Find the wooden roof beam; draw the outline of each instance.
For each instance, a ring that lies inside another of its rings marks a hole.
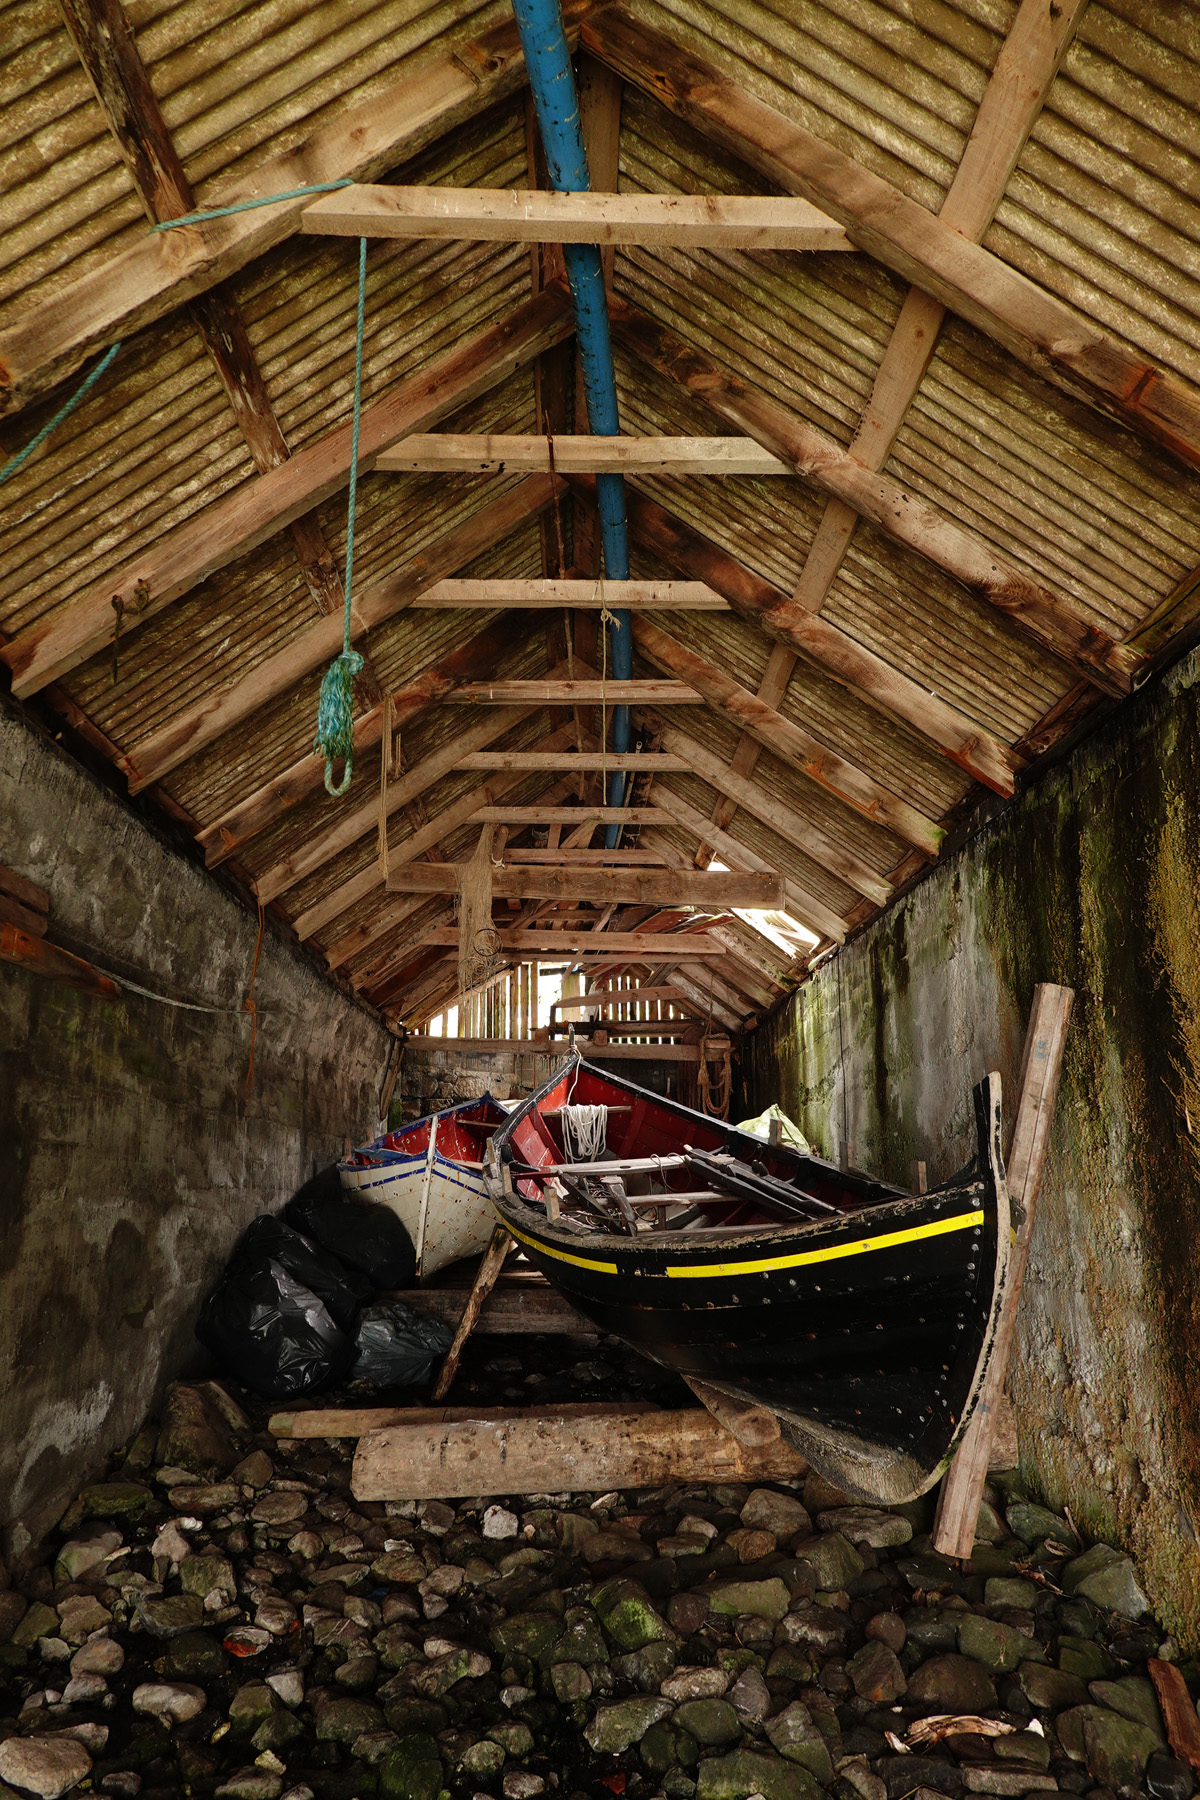
[[[849,762],[648,619],[633,620],[634,643],[649,661],[688,682],[702,694],[705,703],[728,719],[748,729],[759,742],[862,817],[889,830],[931,858],[938,856],[945,830]]]
[[[341,490],[349,478],[352,426],[349,418],[279,466],[244,483],[156,541],[119,574],[97,583],[67,605],[17,635],[0,652],[13,671],[13,693],[24,698],[105,648],[113,640],[117,599],[139,623],[176,601],[202,581],[260,545],[304,513]],[[570,309],[564,289],[548,288],[534,300],[523,303],[498,324],[456,345],[362,410],[359,475],[371,471],[378,453],[411,431],[428,427],[470,400],[491,389],[548,347],[572,334]],[[373,589],[356,606],[360,631],[372,622],[362,607]],[[529,478],[544,485],[548,477]]]
[[[762,857],[738,840],[712,826],[710,822],[673,792],[665,783],[658,786],[661,804],[671,815],[671,824],[681,827],[703,841],[711,841],[729,867],[762,870],[772,867]],[[843,942],[849,930],[848,922],[832,909],[809,894],[790,875],[784,874],[785,909],[801,923],[818,930],[836,942]],[[646,840],[657,846],[665,842],[660,832],[646,833]]]
[[[235,853],[237,849],[324,786],[325,759],[309,754],[223,813],[197,834],[197,842],[204,848],[207,866],[216,866]],[[393,716],[395,727],[402,727],[426,712],[455,682],[485,672],[512,642],[512,619],[502,618],[494,621],[393,694]],[[373,707],[354,722],[354,753],[357,762],[381,740],[382,707]]]
[[[1034,372],[1156,442],[1193,468],[1200,465],[1200,392],[1112,339],[1087,317],[1048,292],[839,149],[738,86],[713,65],[614,5],[585,23],[580,40],[589,52],[780,186],[807,199],[841,223],[855,245],[997,341]]]
[[[516,769],[526,772],[558,773],[566,764],[573,772],[588,773],[623,771],[634,773],[686,772],[687,764],[675,753],[650,751],[619,753],[608,751],[569,752],[566,758],[556,752],[540,750],[513,750],[509,751],[483,751],[460,755],[454,764],[457,769],[467,771],[498,771]]]
[[[621,905],[645,902],[665,906],[693,907],[718,910],[731,907],[772,908],[784,905],[784,883],[778,874],[738,872],[716,873],[695,870],[504,867],[492,869],[492,892],[496,898],[541,899],[566,898]],[[389,891],[453,895],[459,890],[457,865],[409,863],[389,875]]]
[[[615,338],[639,359],[702,400],[709,409],[748,432],[791,465],[799,475],[845,503],[895,541],[933,563],[1008,620],[1019,633],[1110,694],[1127,693],[1144,660],[1135,649],[1119,644],[1090,622],[1074,604],[1008,564],[984,541],[889,476],[869,469],[830,438],[764,394],[724,372],[716,362],[635,309],[617,302],[611,310]]]
[[[508,473],[520,470],[568,473],[655,473],[675,475],[716,475],[789,476],[790,466],[748,437],[590,436],[555,434],[551,445],[546,436],[520,435],[431,433],[413,436],[383,454],[376,463],[376,472],[409,472]]]
[[[57,291],[0,334],[0,412],[15,411],[76,371],[96,350],[132,334],[245,267],[298,230],[305,199],[295,199],[149,236]],[[514,22],[507,18],[473,38],[448,42],[360,104],[347,109],[234,185],[217,184],[202,197],[207,209],[340,179],[368,180],[399,165],[446,132],[520,88],[528,77]],[[563,10],[572,43],[588,0],[568,0]]]
[[[447,704],[499,705],[535,703],[545,707],[635,704],[696,706],[703,703],[703,695],[693,686],[674,680],[634,679],[623,681],[598,677],[593,679],[522,678],[466,683],[445,695]]]
[[[671,246],[686,248],[839,252],[854,248],[843,228],[806,201],[791,197],[582,192],[361,184],[313,199],[302,210],[301,230],[321,236],[572,244]]]
[[[556,824],[562,825],[616,823],[631,825],[660,824],[668,821],[668,815],[658,805],[619,807],[596,805],[564,806],[500,806],[479,808],[472,816],[471,823],[510,824],[514,829]]]
[[[904,722],[969,775],[1007,798],[1014,790],[1014,775],[1023,762],[1011,749],[931,691],[907,677],[831,623],[795,604],[791,597],[745,567],[715,543],[686,526],[633,488],[627,488],[627,511],[631,530],[642,544],[681,570],[699,577],[724,594],[735,612],[805,655],[809,660],[880,710]]]
[[[531,952],[551,960],[565,954],[588,956],[594,951],[608,954],[643,955],[657,958],[686,946],[688,955],[702,958],[723,954],[722,946],[713,937],[711,931],[642,933],[635,931],[543,931],[517,928],[498,932],[501,953]],[[457,926],[427,931],[417,942],[422,946],[452,946],[458,943]]]
[[[659,580],[601,581],[595,576],[585,579],[568,578],[500,579],[447,579],[433,584],[413,602],[414,609],[453,609],[515,607],[532,610],[574,609],[594,613],[602,603],[632,610],[729,611],[728,602],[703,582],[671,579]]]
[[[340,613],[316,622],[225,687],[215,689],[126,753],[121,760],[134,795],[169,773],[290,690],[337,655],[343,642],[343,617]],[[352,636],[356,642],[406,608],[420,587],[443,570],[459,567],[538,516],[552,503],[551,478],[532,476],[435,541],[401,570],[358,591],[353,611]],[[443,696],[453,691],[445,684]]]

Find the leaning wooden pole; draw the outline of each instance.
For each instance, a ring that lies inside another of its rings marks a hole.
[[[1042,983],[1035,990],[1018,1085],[1018,1104],[1007,1164],[1008,1184],[1014,1219],[1019,1221],[1010,1257],[1007,1289],[993,1352],[977,1408],[942,1485],[933,1534],[933,1548],[943,1556],[970,1557],[1007,1370],[1058,1089],[1066,1035],[1074,998],[1073,989]]]
[[[477,1323],[484,1304],[500,1273],[504,1260],[515,1242],[503,1225],[497,1225],[484,1255],[469,1298],[433,1392],[432,1399],[435,1404],[443,1401],[453,1382],[465,1343]]]

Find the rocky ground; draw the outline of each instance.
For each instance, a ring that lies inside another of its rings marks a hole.
[[[238,1800],[583,1799],[655,1800],[932,1800],[1053,1794],[1189,1800],[1193,1775],[1170,1755],[1146,1662],[1180,1658],[1149,1616],[1130,1563],[1107,1545],[1082,1546],[1068,1521],[1025,1499],[1014,1476],[989,1488],[972,1563],[960,1569],[930,1552],[928,1500],[888,1511],[852,1505],[815,1475],[793,1486],[700,1485],[593,1495],[548,1494],[450,1502],[355,1503],[349,1491],[353,1442],[276,1440],[265,1432],[267,1409],[237,1392],[202,1384],[172,1388],[164,1413],[66,1513],[40,1564],[9,1586],[0,1573],[0,1800],[90,1791],[160,1800],[189,1793]],[[453,1398],[524,1402],[651,1397],[682,1405],[686,1393],[615,1344],[565,1354],[563,1340],[521,1343],[519,1357],[482,1338],[470,1346]],[[1194,1696],[1200,1669],[1183,1665]]]

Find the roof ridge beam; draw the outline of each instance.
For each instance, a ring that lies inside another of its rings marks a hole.
[[[70,603],[15,636],[0,652],[13,671],[13,694],[22,699],[106,648],[116,631],[118,600],[128,624],[151,617],[339,491],[349,480],[353,425],[348,418],[275,468],[243,483],[158,540],[116,576],[99,581]],[[373,469],[376,455],[411,431],[423,430],[503,380],[574,330],[565,290],[548,287],[533,300],[522,302],[504,319],[434,359],[361,411],[359,476]]]
[[[615,339],[647,365],[677,383],[721,417],[734,422],[794,468],[800,476],[849,505],[893,540],[935,564],[979,599],[1000,613],[1016,631],[1111,695],[1127,694],[1144,658],[1091,624],[1076,606],[1006,562],[987,544],[891,477],[868,468],[822,432],[737,377],[726,374],[715,361],[633,307],[618,301],[610,308]]]
[[[788,191],[798,193],[839,221],[856,246],[993,338],[1038,375],[1163,447],[1189,466],[1200,467],[1200,392],[1123,345],[1070,305],[1045,290],[824,139],[740,88],[716,67],[614,4],[583,26],[580,41],[598,59]]]

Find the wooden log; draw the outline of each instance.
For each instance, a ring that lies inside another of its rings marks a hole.
[[[240,485],[161,538],[122,571],[106,578],[0,647],[0,655],[14,672],[13,692],[26,697],[111,644],[116,622],[115,599],[141,623],[344,487],[348,477],[353,426],[349,418],[279,466]],[[493,326],[452,347],[362,410],[359,473],[370,471],[379,452],[412,430],[429,426],[470,399],[488,391],[547,348],[567,337],[572,329],[569,305],[562,289],[549,288]]]
[[[785,898],[783,878],[771,873],[644,869],[557,869],[530,867],[496,869],[493,880],[493,894],[498,898],[575,900],[603,904],[687,907],[769,909],[783,906]],[[390,873],[388,887],[393,892],[455,895],[458,891],[455,865],[408,864]]]
[[[702,581],[672,579],[624,581],[566,578],[492,579],[459,578],[442,580],[422,592],[413,603],[414,608],[449,609],[512,607],[531,610],[561,610],[565,608],[594,612],[602,600],[612,606],[635,610],[729,611],[728,601]],[[621,441],[596,439],[590,442]]]
[[[972,1551],[981,1498],[990,1460],[995,1417],[1003,1392],[1057,1096],[1065,1043],[1074,997],[1071,988],[1040,983],[1035,992],[1018,1084],[1018,1102],[1006,1173],[1017,1231],[1010,1254],[1003,1307],[976,1410],[941,1487],[933,1535],[934,1548],[942,1555],[968,1558]]]
[[[503,704],[536,702],[544,706],[623,704],[674,705],[700,705],[704,698],[696,688],[674,680],[634,679],[624,681],[597,679],[583,680],[519,679],[465,684],[445,695],[448,704]]]
[[[444,1401],[453,1383],[466,1342],[477,1324],[484,1305],[494,1287],[508,1253],[515,1247],[515,1241],[503,1225],[497,1225],[482,1259],[471,1290],[455,1331],[451,1345],[432,1391],[432,1400],[436,1404]]]
[[[1200,1774],[1200,1722],[1185,1679],[1179,1668],[1156,1657],[1148,1660],[1147,1667],[1160,1705],[1170,1747],[1174,1756]]]
[[[732,721],[746,727],[764,747],[799,769],[804,775],[865,818],[895,833],[931,858],[938,856],[945,830],[795,723],[648,619],[637,618],[633,623],[634,642],[651,662],[674,673],[700,691],[706,703]]]
[[[793,473],[788,465],[749,437],[602,437],[553,434],[553,461],[546,436],[448,433],[414,434],[379,456],[375,472],[513,472],[517,470],[570,473],[639,473],[785,476]],[[604,583],[611,604],[617,604],[612,589],[654,587],[662,584],[641,582]]]
[[[138,744],[122,759],[132,793],[138,793],[223,736],[334,658],[343,641],[343,616],[340,611],[301,630],[292,640],[225,685],[214,689]],[[549,478],[534,476],[428,545],[416,558],[392,575],[357,591],[350,632],[355,641],[404,610],[430,576],[461,565],[543,512],[553,502]]]
[[[542,1419],[548,1415],[558,1419],[587,1418],[658,1411],[652,1402],[572,1402],[555,1408],[479,1405],[395,1407],[323,1408],[272,1414],[266,1429],[278,1438],[316,1439],[358,1437],[393,1426],[413,1425],[424,1426],[460,1422],[484,1422],[525,1418]]]
[[[781,197],[613,193],[363,185],[331,193],[309,203],[302,213],[302,229],[315,235],[411,239],[424,238],[499,242],[622,244],[702,248],[785,249],[796,251],[846,251],[852,247],[844,231],[807,202]]]
[[[1200,397],[1193,388],[1105,333],[1094,322],[955,229],[836,146],[752,95],[708,62],[614,4],[583,25],[580,42],[593,55],[786,190],[802,195],[842,224],[851,240],[861,249],[995,339],[1038,375],[1154,440],[1192,467],[1200,466]]]
[[[298,230],[303,198],[148,236],[55,291],[0,334],[0,411],[15,410],[67,377],[100,347],[129,336],[250,264]],[[347,106],[253,170],[252,177],[206,191],[203,202],[208,209],[347,177],[367,181],[401,164],[435,139],[519,88],[528,76],[515,24],[507,17],[473,37],[445,40],[356,105]],[[575,41],[581,5],[568,0],[564,12],[569,41]]]
[[[756,1448],[742,1445],[703,1408],[681,1411],[598,1415],[594,1421],[578,1416],[565,1420],[548,1411],[543,1418],[390,1427],[359,1439],[350,1486],[356,1499],[443,1498],[552,1491],[601,1492],[616,1488],[657,1486],[670,1482],[791,1480],[805,1472],[807,1465],[782,1439]]]
[[[832,439],[777,402],[724,372],[716,362],[634,308],[623,303],[612,308],[613,329],[618,342],[651,368],[701,397],[706,407],[753,436],[825,492],[845,502],[894,541],[924,557],[1009,621],[1015,630],[1112,695],[1127,694],[1145,659],[1092,624],[1071,598],[1054,592],[1002,559],[993,547],[892,477],[867,468]]]
[[[121,989],[117,984],[97,971],[92,964],[50,943],[43,936],[30,934],[15,923],[0,920],[0,960],[22,968],[30,973],[49,979],[61,981],[93,997],[114,1000],[122,998]]]
[[[686,1383],[713,1418],[741,1444],[753,1448],[770,1446],[780,1440],[781,1430],[778,1418],[768,1410],[726,1394],[708,1382],[685,1376]]]
[[[1014,790],[1014,774],[1024,764],[1019,756],[967,716],[897,670],[824,619],[809,612],[712,542],[678,521],[631,486],[625,493],[629,525],[638,541],[678,569],[699,578],[725,595],[733,610],[792,647],[878,709],[904,722],[973,778],[1008,798]]]

